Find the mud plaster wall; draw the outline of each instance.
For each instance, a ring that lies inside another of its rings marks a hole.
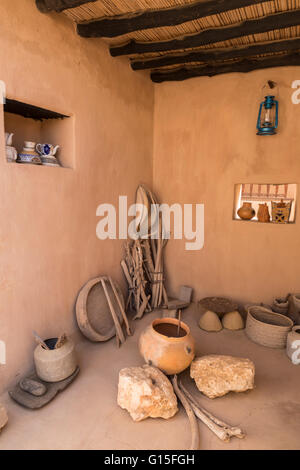
[[[73,127],[63,128],[64,138],[73,139],[73,154],[67,157],[73,169],[50,168],[8,164],[5,159],[2,108],[0,115],[0,215],[0,340],[5,341],[7,348],[7,366],[0,366],[0,389],[7,386],[30,366],[34,345],[32,331],[36,330],[41,336],[51,337],[65,331],[70,334],[77,330],[73,310],[78,290],[87,280],[100,274],[109,273],[125,287],[120,267],[122,241],[99,241],[96,237],[96,208],[101,203],[117,203],[119,195],[128,195],[132,203],[137,183],[142,182],[152,186],[153,86],[146,74],[132,72],[126,59],[116,60],[111,58],[106,46],[99,40],[91,41],[82,40],[76,35],[74,25],[61,15],[42,15],[37,11],[34,0],[1,0],[0,9],[0,79],[6,82],[8,97],[73,116]],[[57,140],[54,144],[60,144],[59,129],[56,133]]]
[[[181,284],[191,285],[195,290],[195,299],[211,295],[231,296],[238,300],[270,302],[274,296],[284,295],[292,291],[300,292],[300,256],[299,252],[300,222],[296,211],[296,224],[280,226],[272,224],[263,224],[232,220],[234,184],[247,182],[258,183],[300,183],[300,135],[299,131],[300,115],[300,106],[291,102],[292,82],[300,78],[300,68],[289,67],[257,71],[246,74],[231,74],[208,78],[198,78],[181,82],[156,85],[155,94],[154,171],[154,188],[160,199],[167,203],[205,203],[205,243],[202,251],[185,251],[184,241],[170,241],[166,249],[167,278],[170,290],[175,296]],[[279,128],[278,135],[267,137],[256,136],[256,122],[262,87],[269,78],[279,84]]]
[[[184,251],[184,241],[170,241],[166,250],[167,278],[171,293],[176,294],[180,284],[190,284],[195,290],[195,298],[207,295],[228,295],[243,301],[270,301],[274,295],[283,295],[290,291],[299,291],[299,225],[281,226],[232,221],[233,189],[235,182],[298,182],[300,177],[299,134],[300,107],[291,103],[291,81],[300,78],[300,70],[294,67],[255,72],[245,75],[232,74],[219,77],[194,79],[183,82],[162,84],[155,87],[154,139],[153,153],[153,86],[146,74],[131,72],[127,59],[112,59],[102,42],[78,39],[72,24],[62,16],[40,14],[31,0],[18,1],[18,8],[9,0],[2,0],[0,7],[1,20],[0,79],[6,82],[9,97],[72,115],[73,125],[55,131],[58,143],[68,135],[74,149],[67,159],[72,169],[45,168],[6,164],[4,152],[4,134],[0,131],[0,260],[0,338],[7,344],[7,366],[0,366],[0,389],[5,387],[30,365],[33,347],[32,330],[38,331],[41,336],[52,336],[64,331],[71,333],[77,330],[73,310],[77,292],[86,280],[103,273],[110,273],[126,288],[119,266],[122,242],[96,240],[96,207],[102,202],[117,203],[119,194],[127,194],[133,200],[138,181],[152,184],[161,201],[169,203],[205,203],[205,246],[200,252]],[[254,135],[261,88],[268,78],[279,82],[280,118],[278,135],[270,138]],[[0,112],[0,125],[3,130],[3,116]]]

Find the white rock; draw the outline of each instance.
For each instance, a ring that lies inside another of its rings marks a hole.
[[[252,361],[248,359],[234,357],[230,356],[214,355],[208,355],[210,356],[198,357],[192,362],[190,370],[190,376],[195,380],[197,387],[202,393],[211,398],[221,397],[231,391],[238,392],[243,392],[254,387],[254,383],[255,367]]]
[[[140,421],[149,417],[156,418],[160,417],[166,419],[173,417],[178,410],[177,403],[177,399],[170,382],[166,376],[158,369],[151,366],[145,365],[141,367],[134,367],[122,369],[119,374],[118,397],[118,405],[129,412],[134,421]]]
[[[2,406],[0,402],[0,431],[6,425],[8,421],[8,417],[5,409],[3,405]]]

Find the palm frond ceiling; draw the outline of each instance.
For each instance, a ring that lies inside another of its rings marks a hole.
[[[77,32],[81,37],[90,39],[101,38],[108,43],[111,55],[115,57],[124,55],[128,56],[131,66],[135,70],[148,69],[153,82],[181,80],[197,76],[208,76],[233,72],[246,72],[257,69],[290,65],[300,65],[300,0],[203,0],[199,1],[181,0],[36,0],[37,6],[41,12],[45,13],[54,11],[66,15],[77,24]]]

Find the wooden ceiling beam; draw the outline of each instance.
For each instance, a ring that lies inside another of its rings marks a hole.
[[[177,68],[174,70],[162,72],[163,71],[152,72],[151,77],[152,81],[156,83],[161,83],[165,81],[181,81],[190,78],[203,76],[207,76],[211,77],[216,75],[228,73],[246,73],[254,70],[285,66],[300,66],[300,53],[295,53],[284,55],[274,56],[263,58],[242,59],[241,61],[233,63],[227,63],[219,65],[210,65],[198,67],[189,67]]]
[[[299,25],[300,23],[300,9],[269,15],[259,18],[247,20],[240,23],[224,27],[220,27],[207,29],[195,34],[175,38],[170,40],[150,42],[140,42],[132,40],[123,45],[115,46],[111,46],[110,51],[112,56],[139,54],[185,49],[202,46],[208,44],[225,41],[235,38],[253,34],[257,34],[277,29]]]
[[[164,9],[153,9],[109,17],[105,17],[85,23],[78,24],[77,29],[79,35],[86,38],[105,37],[114,37],[140,30],[169,26],[173,26],[204,17],[252,5],[261,4],[270,0],[205,0],[189,4],[176,6],[176,7]]]
[[[48,13],[52,11],[58,12],[58,13],[63,11],[67,9],[74,8],[82,5],[85,4],[97,1],[98,0],[36,0],[36,5],[40,12],[44,13]]]
[[[133,70],[155,69],[166,66],[185,64],[193,62],[198,62],[219,61],[231,59],[235,59],[252,56],[263,54],[282,52],[287,51],[300,50],[300,38],[259,43],[231,48],[209,49],[199,50],[194,52],[160,56],[154,59],[134,60],[130,63]]]

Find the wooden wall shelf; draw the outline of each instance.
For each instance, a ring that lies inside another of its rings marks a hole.
[[[69,118],[69,116],[52,111],[25,103],[15,100],[10,99],[6,99],[4,106],[4,112],[15,114],[23,117],[41,121],[49,119],[60,119]]]

